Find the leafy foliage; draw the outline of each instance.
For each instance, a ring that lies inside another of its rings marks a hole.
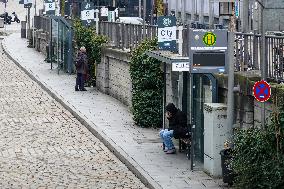
[[[265,188],[273,189],[277,189],[284,188],[284,106],[282,106],[278,112],[274,112],[272,117],[271,122],[265,129],[253,128],[246,130],[240,130],[235,134],[234,143],[233,158],[231,163],[236,176],[234,183],[238,188],[247,189],[267,189]]]
[[[157,40],[146,40],[141,43],[141,45],[133,51],[131,59],[130,68],[130,73],[132,81],[132,104],[133,110],[134,120],[138,126],[145,127],[157,127],[161,125],[162,119],[162,98],[163,80],[163,76],[162,72],[160,68],[161,62],[156,59],[149,57],[144,53],[148,50],[153,50],[157,48]]]
[[[107,41],[107,40],[106,36],[97,35],[94,28],[92,27],[87,27],[83,26],[80,20],[75,20],[73,24],[73,25],[75,32],[75,38],[77,47],[85,46],[83,47],[85,47],[87,51],[87,55],[89,59],[89,63],[90,73],[91,78],[95,78],[96,73],[95,70],[95,63],[100,63],[101,59],[101,50],[103,46]]]

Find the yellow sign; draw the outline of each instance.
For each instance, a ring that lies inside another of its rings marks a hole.
[[[217,38],[215,34],[211,32],[206,32],[204,36],[203,37],[203,41],[206,46],[214,46],[216,42],[216,38]]]

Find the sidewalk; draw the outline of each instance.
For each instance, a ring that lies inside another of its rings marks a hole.
[[[66,74],[61,72],[58,76],[56,67],[51,71],[49,63],[44,62],[45,56],[33,49],[27,48],[27,39],[20,39],[20,34],[16,33],[4,38],[2,44],[7,54],[11,57],[39,82],[43,85],[45,89],[59,101],[80,120],[83,124],[117,155],[119,159],[129,167],[144,183],[148,183],[150,188],[179,189],[191,188],[196,189],[207,188],[214,189],[227,187],[220,179],[214,180],[208,176],[201,170],[190,171],[190,161],[186,158],[185,154],[165,155],[161,148],[161,143],[158,134],[158,130],[140,128],[134,125],[131,114],[126,106],[111,97],[100,92],[94,88],[88,88],[87,92],[74,92],[75,76]]]

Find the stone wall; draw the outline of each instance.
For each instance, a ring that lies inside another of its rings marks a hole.
[[[131,107],[132,92],[131,94],[132,86],[131,79],[129,70],[130,54],[126,52],[119,50],[105,48],[102,53],[102,58],[101,63],[97,65],[97,76],[96,85],[99,90],[117,99],[126,105]]]
[[[37,30],[34,32],[35,38],[35,49],[40,52],[42,52],[45,56],[47,55],[46,48],[48,44],[48,34],[44,32],[42,31],[44,30]]]

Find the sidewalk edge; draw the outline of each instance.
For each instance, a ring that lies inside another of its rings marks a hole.
[[[116,145],[114,141],[103,133],[96,125],[96,124],[88,120],[83,118],[84,117],[76,108],[72,109],[70,104],[60,97],[60,95],[55,92],[51,89],[44,85],[43,82],[32,73],[23,66],[16,60],[13,58],[7,50],[3,43],[5,39],[1,41],[1,46],[5,54],[20,68],[33,80],[40,85],[43,90],[44,90],[50,95],[66,109],[76,118],[96,137],[123,163],[124,163],[131,172],[147,187],[151,189],[160,189],[162,188],[145,170],[120,147]]]

